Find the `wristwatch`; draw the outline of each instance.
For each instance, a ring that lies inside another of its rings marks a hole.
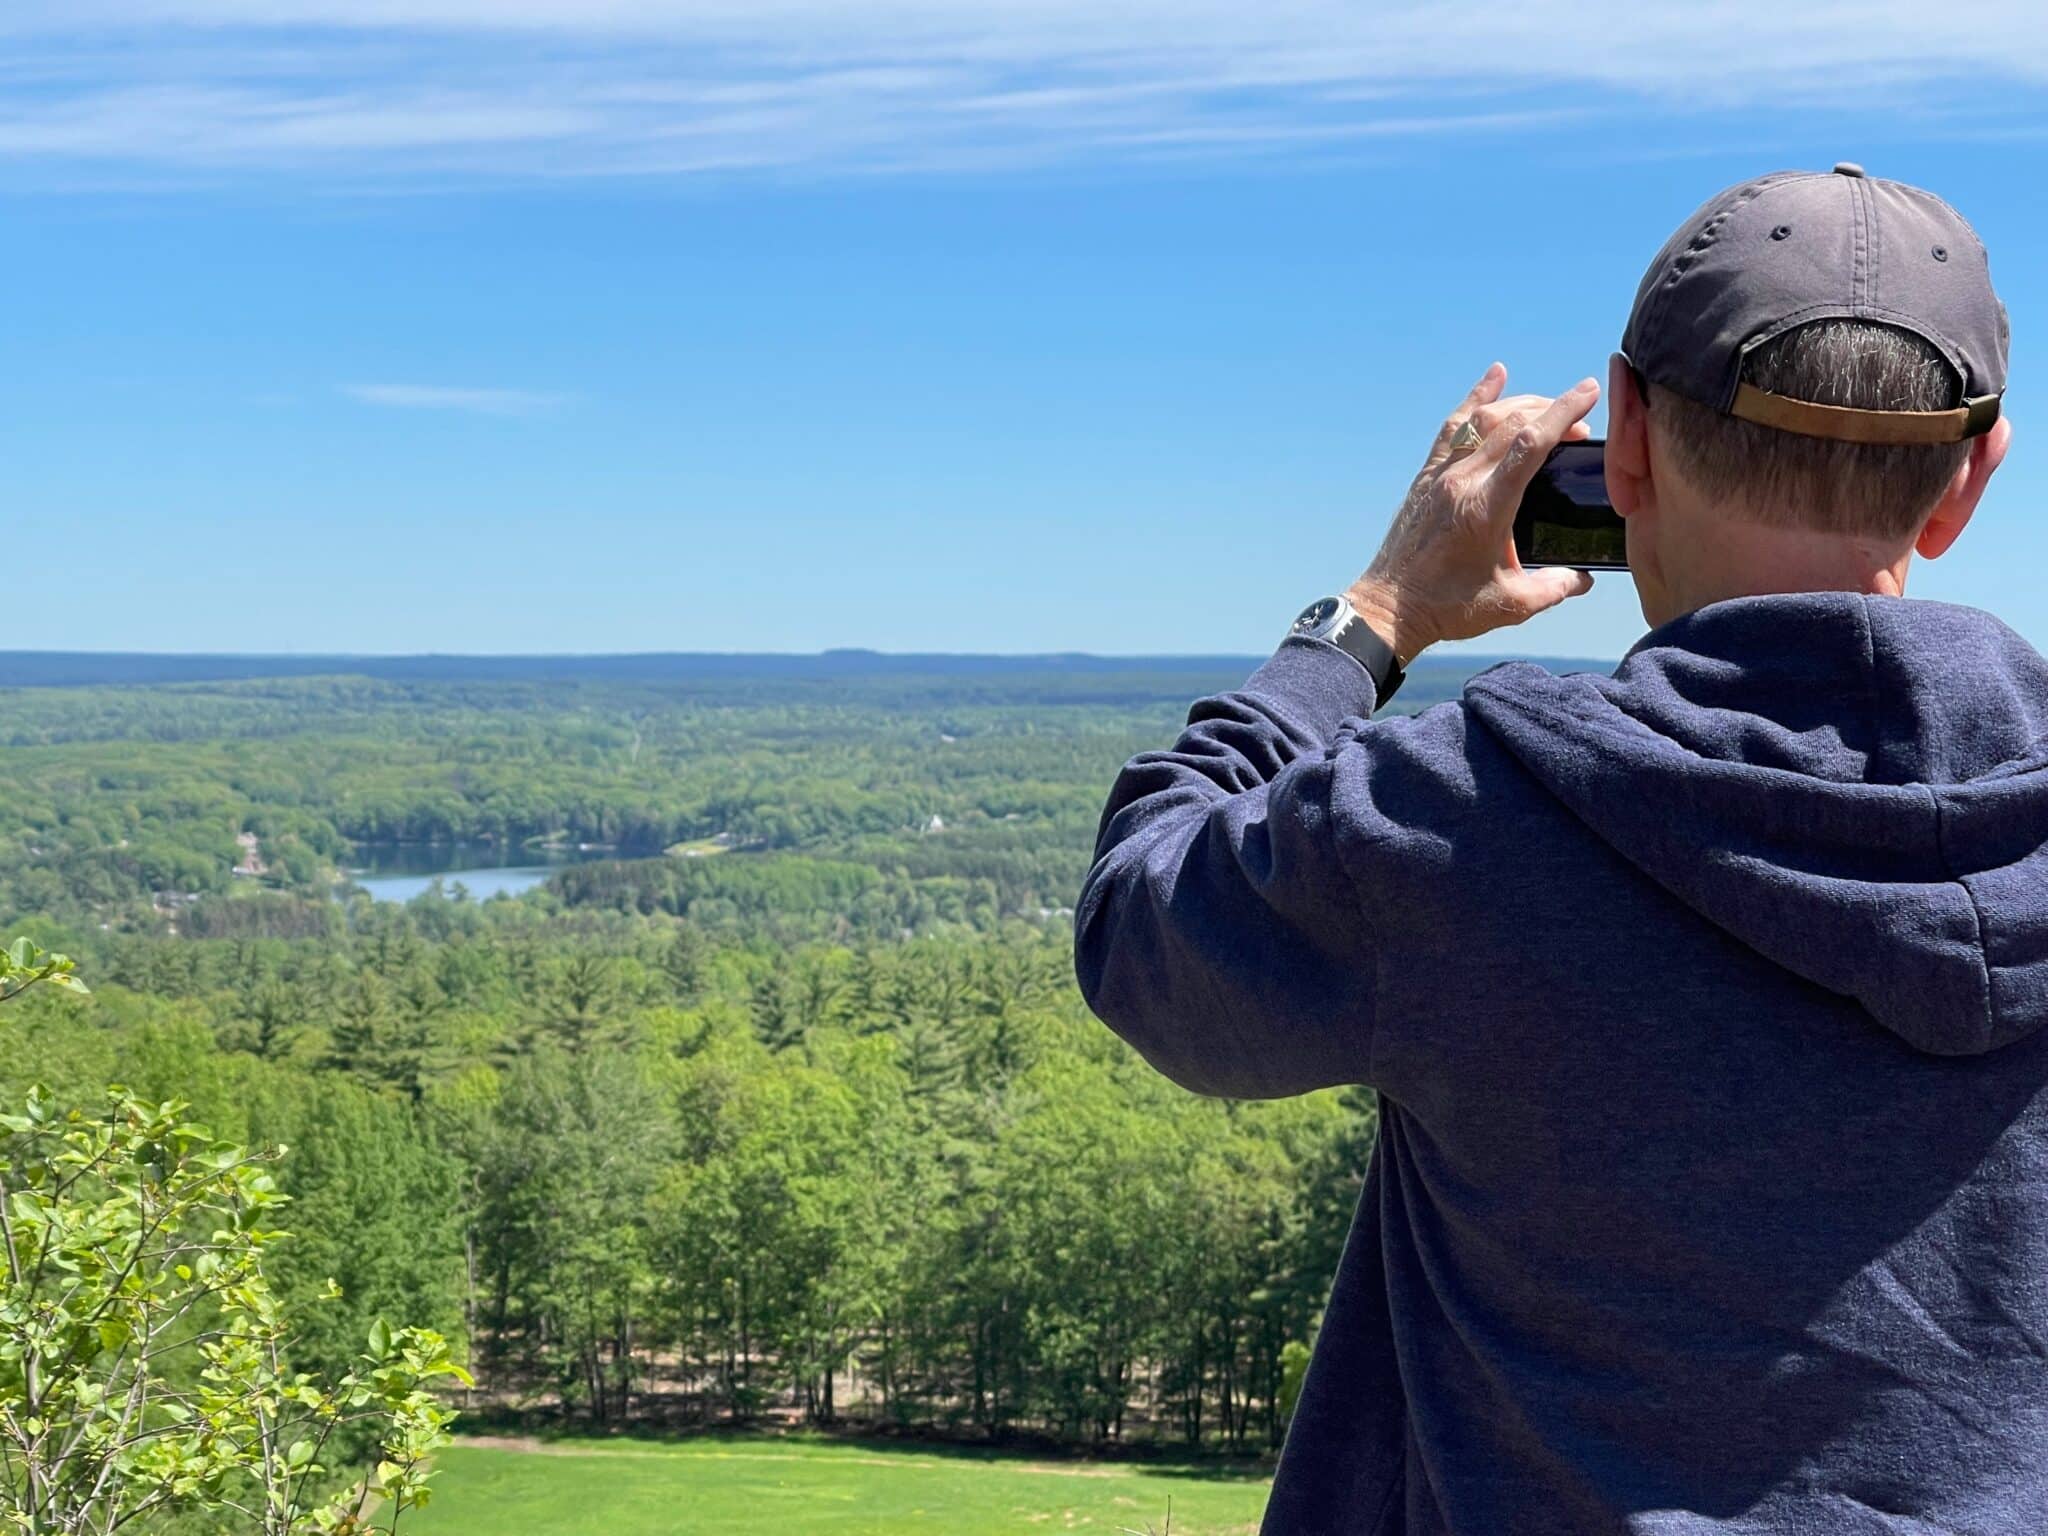
[[[1375,689],[1375,708],[1387,704],[1406,679],[1392,648],[1361,618],[1343,595],[1331,595],[1316,600],[1302,611],[1290,630],[1292,636],[1325,642],[1344,652],[1365,670]]]

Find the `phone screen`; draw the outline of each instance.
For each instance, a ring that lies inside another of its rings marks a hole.
[[[1625,525],[1608,501],[1604,472],[1604,440],[1565,442],[1553,450],[1526,491],[1517,514],[1514,533],[1517,556],[1524,566],[1568,566],[1585,569],[1626,569]]]

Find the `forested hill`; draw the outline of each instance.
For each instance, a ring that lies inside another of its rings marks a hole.
[[[411,682],[514,681],[597,681],[705,684],[908,677],[943,678],[1104,677],[1144,673],[1164,678],[1242,675],[1258,663],[1254,656],[1111,657],[1080,653],[1021,655],[898,653],[843,648],[814,654],[681,652],[602,655],[295,655],[32,651],[0,651],[0,688],[119,686],[297,677],[352,676]],[[1465,678],[1499,658],[1465,655],[1423,657],[1414,671],[1418,681],[1439,684]],[[1550,663],[1557,670],[1605,669],[1609,663],[1573,660]]]
[[[611,860],[562,872],[549,892],[561,905],[687,916],[698,925],[788,938],[856,934],[877,937],[953,924],[984,931],[1007,917],[1049,922],[1069,903],[1084,871],[1103,795],[1122,760],[1171,741],[1192,699],[1240,684],[1256,659],[906,656],[657,656],[578,658],[206,658],[0,655],[0,675],[37,676],[42,685],[0,688],[0,915],[89,923],[99,930],[280,937],[332,933],[344,917],[331,895],[366,847],[489,844],[513,864],[532,847],[600,850]],[[1486,657],[1425,658],[1392,707],[1406,712],[1452,696]],[[313,666],[379,668],[398,675],[295,672]],[[244,669],[231,677],[177,676],[207,666]],[[75,681],[96,666],[108,680]]]
[[[403,658],[3,657],[0,692],[0,929],[75,955],[94,992],[89,1004],[39,991],[14,1010],[0,1097],[19,1105],[33,1080],[80,1107],[115,1080],[152,1100],[187,1099],[219,1135],[292,1147],[280,1177],[295,1202],[278,1278],[295,1316],[337,1280],[344,1296],[296,1346],[294,1368],[341,1369],[376,1316],[452,1331],[481,1380],[473,1411],[637,1424],[859,1419],[901,1430],[1257,1447],[1277,1442],[1362,1180],[1376,1110],[1361,1090],[1255,1105],[1199,1100],[1173,1087],[1088,1016],[1072,979],[1071,918],[1108,786],[1126,758],[1171,742],[1193,698],[1240,684],[1255,659],[876,657]],[[393,844],[414,855],[481,845],[501,864],[566,861],[524,895],[379,902],[352,877]],[[1412,712],[1451,696],[1484,658],[1444,657],[1420,665],[1392,708]]]

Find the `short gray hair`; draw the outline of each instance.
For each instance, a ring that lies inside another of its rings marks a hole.
[[[1688,481],[1713,500],[1738,507],[1748,516],[1774,525],[1895,539],[1913,536],[1967,457],[1969,444],[1891,445],[1848,443],[1797,434],[1734,418],[1653,385],[1648,418]],[[1960,404],[1963,381],[1941,353],[1923,337],[1892,326],[1859,320],[1825,319],[1798,326],[1748,353],[1741,377],[1762,390],[1817,404],[1877,410],[1938,411]]]

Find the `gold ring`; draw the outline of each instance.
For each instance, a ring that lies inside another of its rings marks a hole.
[[[1477,427],[1473,420],[1468,417],[1459,427],[1447,444],[1447,451],[1453,455],[1469,452],[1478,447],[1483,440],[1483,435]]]

